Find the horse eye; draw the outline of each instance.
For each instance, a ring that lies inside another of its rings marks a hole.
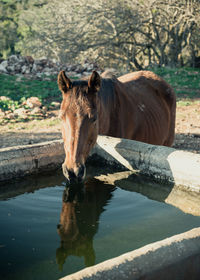
[[[88,119],[92,122],[95,122],[97,119],[97,114],[93,114],[89,113],[88,115]]]
[[[90,118],[91,122],[94,122],[92,123],[96,122],[97,118],[98,117],[94,116]]]

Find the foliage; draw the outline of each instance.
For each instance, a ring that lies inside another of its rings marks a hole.
[[[83,62],[87,60],[97,61],[102,67],[113,67],[128,71],[131,69],[138,69],[157,66],[171,66],[175,67],[184,66],[194,66],[200,57],[200,41],[199,37],[200,19],[200,2],[196,0],[151,0],[147,1],[135,0],[114,0],[97,0],[70,0],[66,1],[58,0],[0,0],[1,6],[1,14],[6,16],[0,18],[0,32],[0,52],[4,57],[9,54],[19,52],[24,55],[32,55],[36,58],[44,56],[50,58],[54,58],[65,63],[70,62]]]
[[[47,106],[53,101],[61,101],[62,98],[56,82],[56,77],[51,77],[51,81],[41,80],[32,80],[24,78],[20,79],[16,76],[12,76],[8,75],[0,74],[0,89],[1,95],[9,98],[12,100],[0,100],[0,108],[3,110],[13,110],[19,107],[21,103],[28,98],[32,96],[38,97],[41,101],[43,105]],[[173,87],[175,91],[177,96],[177,100],[186,100],[187,103],[196,98],[200,98],[200,69],[188,68],[172,68],[165,67],[159,68],[148,69],[162,77]],[[190,99],[190,101],[187,100]]]
[[[178,99],[186,98],[200,98],[200,69],[188,68],[171,68],[163,67],[165,68],[160,68],[152,69],[155,73],[164,78],[174,89],[176,93]]]
[[[13,111],[19,107],[19,105],[17,101],[15,101],[7,99],[8,100],[0,100],[0,109],[3,111],[5,111],[9,110]]]
[[[37,97],[41,100],[43,104],[48,105],[52,100],[57,101],[55,100],[60,101],[61,100],[61,96],[56,83],[55,79],[50,81],[40,80],[32,80],[24,78],[20,79],[16,76],[12,76],[8,75],[0,74],[0,91],[2,96],[5,96],[10,98],[14,102],[18,102],[15,104],[20,104],[26,99],[33,96]],[[8,108],[6,104],[4,108]]]
[[[24,39],[26,43],[27,49],[34,51],[35,55],[43,55],[56,58],[65,62],[72,61],[82,61],[86,58],[90,60],[95,60],[104,67],[119,67],[127,70],[136,68],[139,69],[149,66],[167,66],[180,66],[192,64],[194,59],[200,55],[199,51],[200,43],[197,35],[200,25],[199,13],[200,3],[196,1],[170,1],[158,0],[142,1],[138,0],[92,1],[81,0],[64,2],[60,0],[53,0],[37,13],[33,10],[27,10],[20,18],[22,24],[32,28],[32,32]]]
[[[40,1],[34,0],[0,0],[0,57],[6,58],[8,56],[12,54],[16,54],[21,52],[21,50],[17,48],[17,44],[23,40],[24,36],[24,31],[27,30],[26,26],[20,26],[19,24],[19,20],[22,13],[26,10],[32,9],[32,7],[37,7],[37,8],[42,6],[46,4],[45,0],[44,1],[38,0]]]

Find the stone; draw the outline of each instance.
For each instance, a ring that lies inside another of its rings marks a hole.
[[[83,76],[88,76],[88,73],[91,74],[92,70],[100,70],[95,63],[90,63],[86,61],[84,64],[64,64],[59,62],[54,59],[50,60],[45,58],[34,60],[33,57],[29,56],[12,55],[6,60],[0,61],[0,73],[13,74],[21,74],[28,77],[33,76],[39,80],[52,80],[52,76],[57,76],[58,72],[62,70],[66,71],[68,76],[79,78]]]
[[[15,70],[15,65],[14,64],[10,65],[10,63],[7,67],[8,72],[13,73]]]
[[[76,76],[77,73],[73,71],[69,71],[71,72],[66,72],[66,74],[68,77],[72,77]]]
[[[92,64],[86,63],[82,66],[89,72],[91,72],[93,69],[94,68]]]
[[[13,112],[15,117],[26,118],[27,118],[27,116],[26,109],[24,108],[21,108],[14,110],[14,112]]]
[[[11,98],[4,96],[0,96],[0,100],[2,101],[6,101],[11,100]]]
[[[15,64],[14,68],[14,72],[17,73],[21,73],[22,71],[22,66],[19,62],[19,64]]]
[[[38,72],[40,73],[36,73],[36,77],[39,78],[43,77],[42,76],[42,73]]]
[[[27,67],[26,65],[23,65],[21,69],[21,71],[23,74],[26,73]]]
[[[3,118],[5,115],[4,111],[0,109],[0,118]]]
[[[6,61],[1,62],[0,67],[0,72],[7,73],[8,72],[6,68],[8,64],[9,63],[5,60]]]
[[[52,75],[52,73],[47,71],[45,71],[42,73],[46,76],[48,76]]]
[[[25,56],[24,59],[25,57],[25,61],[29,64],[33,64],[34,62],[34,60],[32,56]]]
[[[40,101],[38,97],[31,97],[26,100],[26,105],[30,108],[40,107],[42,104]]]
[[[43,106],[42,109],[43,114],[46,114],[47,110],[47,107],[45,106]]]
[[[13,113],[8,113],[10,114],[6,114],[6,118],[12,120],[10,119],[15,119],[15,114]]]
[[[34,115],[37,114],[41,114],[42,112],[42,110],[38,107],[34,107],[33,110],[31,110],[30,114]]]
[[[60,107],[60,103],[58,102],[51,102],[50,106],[54,108],[55,109],[59,109]]]
[[[85,70],[82,74],[83,76],[88,77],[91,75],[91,72],[87,72]]]
[[[32,73],[37,73],[37,65],[38,64],[34,63],[31,70]]]
[[[9,65],[10,63],[13,64],[20,62],[19,61],[19,57],[16,55],[11,55],[8,59]]]

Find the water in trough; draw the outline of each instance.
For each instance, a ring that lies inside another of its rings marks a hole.
[[[59,173],[43,176],[34,177],[18,182],[12,182],[0,188],[0,279],[30,279],[58,279],[87,267],[135,249],[145,245],[200,226],[200,214],[195,207],[200,201],[193,201],[181,199],[182,204],[176,204],[178,199],[174,198],[180,190],[176,189],[176,194],[173,194],[172,188],[149,182],[125,172],[107,175],[106,171],[104,176],[93,178],[88,178],[84,187],[84,192],[77,192],[66,191],[63,175]],[[179,209],[186,210],[185,213]]]

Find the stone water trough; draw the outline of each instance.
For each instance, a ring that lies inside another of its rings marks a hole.
[[[196,215],[200,216],[200,155],[173,149],[168,147],[156,146],[130,140],[121,139],[104,136],[99,136],[95,147],[90,155],[89,160],[94,161],[99,164],[105,164],[105,162],[115,168],[116,166],[135,174],[141,174],[154,180],[162,182],[162,187],[167,182],[171,187],[170,192],[165,202],[180,208],[187,207],[187,211]],[[189,231],[148,245],[144,247],[122,255],[118,257],[85,269],[63,278],[64,280],[71,279],[104,279],[200,279],[200,228],[196,228]],[[59,140],[37,144],[0,149],[0,182],[13,179],[27,175],[52,170],[61,166],[64,159],[63,141]],[[186,194],[184,200],[179,195],[180,190]],[[189,199],[193,196],[193,200]]]

